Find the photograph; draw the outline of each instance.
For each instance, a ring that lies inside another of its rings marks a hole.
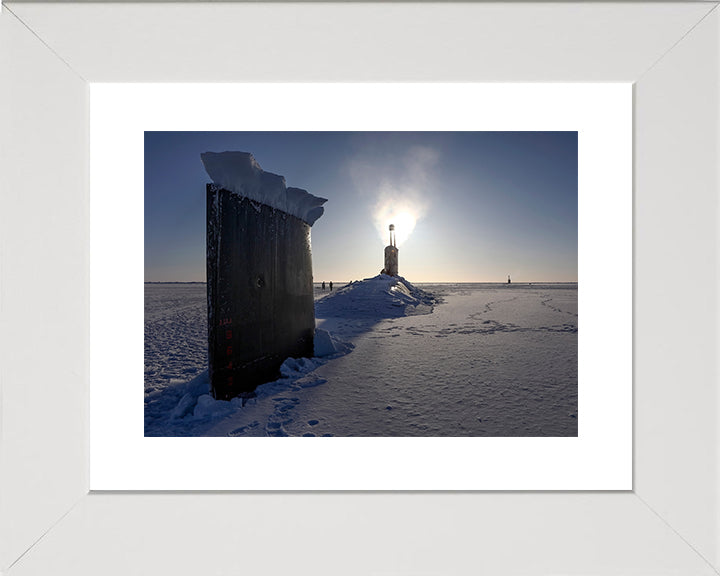
[[[451,132],[206,132],[144,131],[144,436],[203,437],[578,437],[578,131]]]

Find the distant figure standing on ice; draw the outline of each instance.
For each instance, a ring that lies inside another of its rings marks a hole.
[[[325,281],[323,281],[322,284],[322,290],[325,290],[326,284],[325,286]]]
[[[329,286],[330,291],[334,290],[333,289],[333,283],[334,282],[330,281]]]
[[[511,279],[509,274],[508,277],[507,284],[511,284]]]

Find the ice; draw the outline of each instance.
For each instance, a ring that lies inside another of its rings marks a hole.
[[[316,329],[314,339],[314,354],[318,357],[330,356],[336,352],[336,350],[329,332],[320,329]]]
[[[206,171],[216,186],[239,195],[280,210],[301,219],[312,226],[316,220],[322,216],[324,209],[322,205],[328,200],[313,195],[302,189],[287,187],[284,177],[264,171],[250,153],[237,151],[217,152],[205,152],[200,155]]]
[[[404,316],[409,314],[430,313],[437,300],[434,296],[414,286],[402,277],[381,274],[375,277],[350,283],[317,302],[316,307],[316,316],[321,318],[336,317],[342,317],[378,319]]]
[[[352,349],[353,345],[342,341],[335,337],[327,331],[319,328],[317,328],[315,332],[314,343],[314,351],[315,357],[321,358],[330,357],[335,355],[348,353]]]
[[[211,418],[226,415],[234,411],[234,406],[229,402],[214,400],[210,395],[206,394],[199,397],[194,408],[193,415],[195,419]]]
[[[207,368],[207,318],[206,287],[205,283],[191,283],[187,284],[145,284],[144,330],[145,388],[146,395],[151,394],[154,389],[163,388],[173,382],[186,383]]]
[[[577,436],[578,426],[577,368],[578,295],[577,284],[557,285],[446,284],[416,286],[404,279],[381,276],[347,284],[331,293],[316,288],[317,344],[314,358],[286,359],[279,380],[258,386],[255,398],[216,401],[209,396],[207,371],[203,368],[206,333],[196,330],[192,321],[207,306],[202,291],[174,285],[145,287],[152,304],[146,311],[146,352],[145,435],[186,436]],[[183,377],[183,362],[198,371]]]
[[[193,411],[198,400],[198,396],[191,393],[185,393],[173,410],[170,417],[173,420],[184,418],[189,413]]]
[[[306,358],[287,358],[280,367],[280,372],[283,377],[291,377],[305,374],[315,369],[318,365],[311,360]]]

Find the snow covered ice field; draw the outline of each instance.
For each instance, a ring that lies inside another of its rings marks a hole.
[[[288,359],[282,367],[280,380],[259,386],[251,400],[216,401],[208,395],[206,293],[204,284],[145,284],[145,435],[150,436],[577,436],[578,426],[577,378],[578,370],[578,284],[452,284],[416,285],[383,276],[340,287],[337,283],[333,292],[315,287],[317,327],[316,359]]]

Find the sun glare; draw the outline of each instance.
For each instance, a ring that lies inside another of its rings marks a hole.
[[[417,220],[417,215],[410,207],[398,207],[390,204],[386,204],[378,208],[375,214],[375,224],[379,235],[384,245],[387,245],[389,241],[389,234],[388,230],[390,223],[395,225],[396,245],[399,247],[407,240],[414,230]]]

